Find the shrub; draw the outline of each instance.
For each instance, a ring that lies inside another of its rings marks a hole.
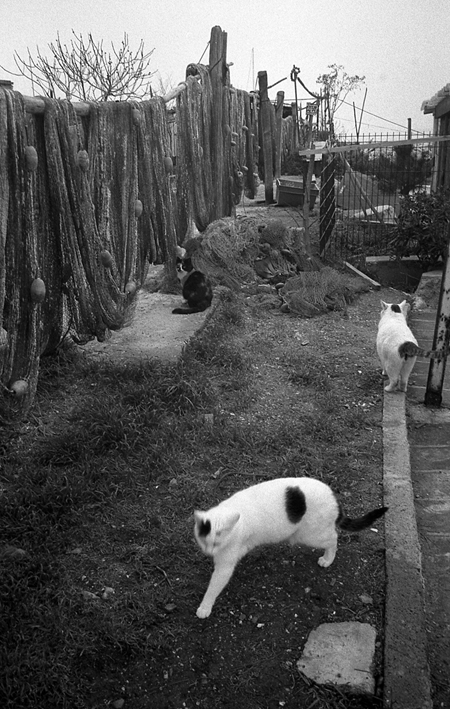
[[[394,237],[388,246],[397,259],[415,254],[423,266],[428,267],[434,265],[440,258],[444,259],[448,246],[448,227],[450,220],[450,189],[443,189],[433,193],[419,192],[412,195],[407,195],[401,198],[401,205]]]

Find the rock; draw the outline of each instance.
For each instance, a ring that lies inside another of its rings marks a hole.
[[[344,622],[340,623],[324,623],[310,633],[301,658],[297,663],[298,670],[319,684],[347,685],[354,693],[362,693],[373,694],[375,684],[371,669],[375,651],[376,631],[370,624],[356,622]]]
[[[89,591],[85,590],[83,590],[82,593],[83,597],[87,600],[99,600],[99,599],[98,595]]]
[[[367,604],[373,604],[373,600],[372,597],[366,594],[361,594],[359,597],[362,603]]]

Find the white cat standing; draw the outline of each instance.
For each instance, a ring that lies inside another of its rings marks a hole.
[[[405,392],[407,388],[409,377],[416,361],[418,355],[426,357],[438,358],[443,356],[443,352],[439,353],[434,350],[424,350],[419,347],[415,337],[407,323],[407,317],[410,307],[405,299],[399,304],[391,304],[381,301],[382,307],[376,341],[377,352],[383,369],[383,374],[388,375],[389,381],[385,388],[386,392],[400,391]]]
[[[416,360],[415,354],[409,355],[403,351],[405,343],[411,343],[417,347],[418,343],[407,323],[407,317],[410,307],[406,300],[398,304],[389,304],[381,301],[382,309],[378,329],[376,343],[377,351],[384,373],[390,379],[384,391],[391,392],[397,390],[406,391],[408,380]]]
[[[207,618],[210,614],[215,601],[230,579],[239,560],[257,546],[285,541],[325,550],[318,560],[319,566],[328,567],[333,563],[337,548],[337,528],[348,531],[359,531],[369,526],[386,512],[387,508],[382,507],[356,519],[346,517],[332,490],[323,482],[311,478],[302,477],[275,479],[252,486],[239,492],[207,511],[195,511],[194,535],[203,552],[214,559],[214,569],[207,590],[197,611],[198,618]]]

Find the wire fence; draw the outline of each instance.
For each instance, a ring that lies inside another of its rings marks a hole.
[[[402,198],[416,192],[430,192],[436,182],[435,166],[439,140],[427,134],[413,138],[400,134],[386,136],[373,134],[356,137],[348,136],[337,145],[322,154],[322,168],[317,182],[320,189],[320,234],[319,249],[322,256],[358,260],[367,256],[389,255],[389,244],[395,232],[397,218],[401,210]]]

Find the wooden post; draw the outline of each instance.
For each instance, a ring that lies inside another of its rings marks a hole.
[[[213,188],[213,203],[211,207],[211,222],[225,215],[224,214],[224,147],[223,124],[223,89],[226,78],[226,35],[218,25],[211,29],[209,61],[209,68],[212,92],[211,137],[211,161]]]
[[[440,291],[435,329],[432,348],[441,351],[445,351],[448,347],[450,343],[450,265],[449,250],[447,250]],[[431,358],[430,363],[425,396],[425,406],[440,407],[442,402],[442,390],[443,388],[447,357],[445,356],[440,360]],[[448,241],[450,238],[450,224],[448,230]]]
[[[311,255],[311,243],[309,225],[310,201],[310,190],[314,166],[314,161],[315,157],[312,153],[309,158],[308,166],[306,176],[304,172],[303,185],[303,191],[304,195],[303,210],[304,235],[305,247],[309,255]],[[313,113],[311,112],[308,118],[308,147],[312,149],[312,143],[313,131],[312,127],[313,117]]]
[[[266,205],[274,203],[273,188],[273,159],[271,122],[271,108],[268,93],[267,71],[259,71],[258,77],[260,96],[260,107],[261,125],[264,171],[265,195],[265,201]]]
[[[322,157],[322,165],[320,189],[319,245],[319,253],[322,258],[325,254],[326,246],[331,237],[335,223],[335,198],[334,175],[335,171],[334,158],[324,153]]]
[[[295,154],[299,147],[299,136],[298,119],[297,106],[295,103],[291,103],[292,127],[292,135],[290,149],[291,154]]]
[[[275,166],[275,178],[279,178],[281,175],[282,151],[282,126],[283,116],[284,94],[283,90],[282,91],[277,92],[277,102],[275,111],[276,127],[276,143]]]

